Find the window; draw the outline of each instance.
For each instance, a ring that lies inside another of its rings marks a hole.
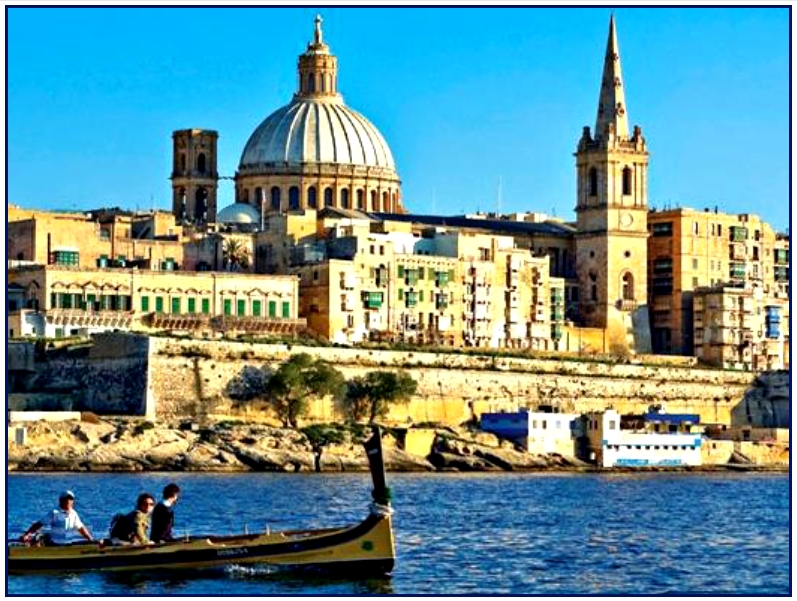
[[[345,209],[351,208],[349,206],[349,192],[348,188],[343,188],[340,193],[341,193],[341,207]]]
[[[275,186],[271,188],[271,208],[278,211],[281,207],[281,192],[280,188]]]
[[[622,279],[622,296],[623,300],[634,300],[634,285],[633,276],[630,272],[626,272]]]
[[[272,318],[276,317],[277,308],[277,304],[276,301],[269,301],[268,304],[268,316]]]
[[[364,192],[362,189],[356,189],[357,210],[364,210],[366,209],[365,205]]]
[[[282,317],[286,319],[291,318],[290,302],[283,302],[282,305]]]
[[[591,287],[591,299],[593,302],[597,302],[598,298],[597,287],[594,283]]]
[[[296,186],[292,186],[289,190],[289,210],[298,210],[300,207],[300,199],[299,188]]]
[[[324,189],[324,205],[327,206],[332,206],[333,202],[333,192],[332,188],[328,187]]]
[[[309,208],[316,209],[318,208],[317,189],[313,186],[309,187],[307,192],[308,206]]]
[[[162,313],[164,310],[164,301],[163,297],[159,296],[156,296],[155,301],[155,311],[158,313]]]
[[[632,195],[632,170],[628,167],[624,167],[622,174],[622,183],[623,195]]]
[[[693,289],[698,287],[699,285],[699,278],[697,277],[693,277],[692,280],[692,287]]]
[[[697,270],[699,267],[699,261],[697,258],[693,258],[692,261],[692,269]]]
[[[181,299],[179,298],[172,298],[171,305],[171,313],[174,314],[180,314],[181,310]]]
[[[597,197],[598,180],[597,182],[597,169],[593,167],[589,169],[588,177],[589,181],[588,183],[589,187],[589,197]]]
[[[693,225],[692,230],[694,235],[699,235],[699,223],[697,222],[693,222]]]
[[[232,300],[230,299],[224,299],[223,308],[224,306],[224,316],[228,316],[232,315]]]
[[[370,197],[371,211],[376,212],[379,210],[377,193],[375,190],[371,190],[370,195]]]
[[[204,153],[200,153],[197,158],[197,169],[198,173],[203,174],[206,172],[206,158]]]
[[[210,312],[210,300],[208,299],[202,299],[201,303],[202,311],[203,314],[209,314]]]
[[[616,422],[613,420],[609,420],[608,425],[608,429],[611,430],[615,430],[616,428]]]
[[[654,237],[663,237],[672,236],[673,230],[673,226],[672,222],[665,222],[661,223],[652,223],[652,233]]]
[[[242,299],[240,299],[236,301],[236,315],[240,316],[244,316],[246,313],[246,301]]]
[[[187,302],[187,313],[192,314],[196,313],[196,299],[194,298],[189,298]]]
[[[144,312],[148,312],[149,310],[149,297],[147,296],[142,296],[141,299],[141,311]]]
[[[252,303],[252,315],[256,317],[260,317],[261,316],[262,306],[262,302],[259,300],[253,300]]]

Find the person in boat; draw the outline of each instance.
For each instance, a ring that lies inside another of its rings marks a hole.
[[[113,541],[122,543],[146,545],[151,543],[148,535],[150,515],[155,504],[154,497],[148,493],[141,493],[137,499],[136,507],[132,512],[119,516],[119,519],[115,519],[109,535]]]
[[[59,507],[49,512],[40,520],[34,522],[20,538],[23,543],[29,543],[35,534],[43,527],[47,527],[49,531],[45,535],[44,544],[60,545],[69,543],[75,531],[88,541],[94,540],[91,534],[84,525],[74,507],[75,501],[75,495],[71,490],[66,490],[59,495]]]
[[[174,506],[177,502],[180,494],[180,489],[178,485],[174,483],[170,483],[163,489],[163,499],[155,507],[152,513],[152,521],[150,537],[153,543],[175,541],[173,533],[174,517]]]

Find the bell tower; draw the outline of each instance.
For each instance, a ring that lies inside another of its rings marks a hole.
[[[577,205],[576,266],[580,287],[579,309],[583,325],[614,329],[625,333],[633,320],[634,331],[642,320],[647,324],[647,224],[648,152],[641,128],[636,126],[630,132],[614,16],[611,16],[594,133],[585,126],[576,152],[577,184]]]
[[[217,165],[217,146],[218,132],[211,130],[190,129],[173,131],[173,169],[171,178],[173,193],[173,212],[178,223],[193,224],[214,223],[216,219],[218,178]]]

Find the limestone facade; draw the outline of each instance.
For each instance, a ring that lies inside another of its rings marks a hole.
[[[56,265],[36,265],[8,269],[9,285],[19,292],[18,303],[10,313],[19,313],[19,319],[9,321],[9,338],[30,336],[54,338],[117,330],[208,330],[292,333],[305,324],[298,317],[298,282],[295,276],[272,276],[209,272],[163,272],[133,269],[78,269]]]
[[[173,139],[172,200],[173,214],[179,223],[203,224],[215,222],[217,211],[217,192],[219,175],[217,169],[217,146],[218,132],[211,130],[189,129],[174,131],[172,135]]]
[[[763,306],[789,304],[789,237],[778,233],[758,216],[753,214],[729,214],[716,211],[679,208],[665,211],[651,211],[649,215],[650,234],[648,256],[648,269],[650,281],[649,300],[651,311],[653,350],[658,353],[694,355],[697,344],[693,340],[695,329],[693,302],[695,290],[702,287],[729,286],[760,290]]]

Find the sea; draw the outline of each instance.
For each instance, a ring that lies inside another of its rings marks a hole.
[[[397,562],[391,578],[374,579],[305,577],[261,567],[232,567],[211,571],[118,574],[90,573],[37,576],[7,576],[6,595],[131,595],[249,596],[256,595],[615,595],[790,595],[790,485],[788,473],[693,473],[583,474],[577,473],[387,474],[393,497]],[[215,534],[345,526],[356,523],[367,515],[371,486],[369,474],[183,474],[148,473],[144,474],[9,474],[7,480],[7,533],[13,539],[54,506],[62,489],[75,491],[77,512],[95,536],[106,535],[109,521],[116,512],[132,510],[138,494],[145,491],[157,496],[165,485],[175,481],[183,491],[175,512],[177,535]]]

